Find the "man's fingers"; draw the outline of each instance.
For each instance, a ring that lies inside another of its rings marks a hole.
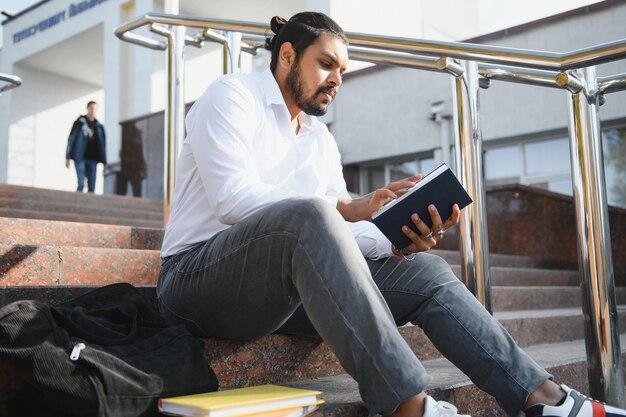
[[[413,243],[408,247],[410,253],[415,252],[426,251],[430,249],[430,245],[416,233],[411,229],[407,226],[402,226],[402,230]]]
[[[457,204],[454,204],[453,207],[451,216],[443,223],[444,230],[446,230],[451,227],[459,223],[460,217],[460,210]]]
[[[411,181],[399,181],[391,183],[385,188],[392,191],[393,192],[397,192],[403,190],[405,191],[415,185],[415,182]]]
[[[374,196],[374,198],[378,200],[378,202],[382,202],[383,204],[390,200],[394,199],[398,197],[393,191],[389,189],[383,188],[384,189],[379,189],[375,191]]]
[[[433,237],[432,231],[427,224],[422,221],[416,213],[412,214],[411,219],[421,235],[416,235],[420,239],[429,239]]]

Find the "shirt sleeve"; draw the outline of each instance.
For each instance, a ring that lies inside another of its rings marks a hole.
[[[358,221],[360,222],[348,223],[351,231],[361,251],[366,258],[377,259],[388,257],[393,255],[391,243],[374,224],[368,221]]]
[[[272,203],[286,198],[293,197],[296,193],[262,182],[254,166],[252,155],[252,143],[261,111],[251,92],[238,80],[226,78],[212,84],[198,101],[194,116],[188,118],[186,143],[191,147],[196,166],[207,196],[208,203],[220,222],[232,225]]]

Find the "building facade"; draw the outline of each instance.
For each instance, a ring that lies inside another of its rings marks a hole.
[[[427,173],[442,162],[454,165],[451,75],[407,68],[379,66],[354,72],[347,75],[330,116],[330,128],[337,140],[342,156],[347,181],[352,192],[367,193],[389,182],[419,172]],[[569,92],[562,90],[497,81],[492,81],[489,88],[480,90],[480,117],[483,142],[483,167],[486,184],[520,183],[572,195],[568,130]],[[626,18],[626,2],[603,2],[466,41],[473,43],[557,52],[568,52],[626,38],[626,27],[620,23]],[[618,92],[606,96],[606,103],[600,107],[608,198],[610,205],[626,207],[626,92]],[[608,76],[626,72],[626,60],[597,67],[598,76]]]

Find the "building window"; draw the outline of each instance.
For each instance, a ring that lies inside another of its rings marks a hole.
[[[486,184],[491,185],[509,183],[519,183],[545,189],[551,191],[572,196],[571,166],[569,144],[569,138],[564,137],[541,140],[535,140],[509,145],[486,148],[484,154],[484,167]],[[602,134],[607,200],[609,205],[621,207],[626,207],[626,127],[605,129]]]
[[[569,145],[569,137],[564,137],[537,139],[510,144],[495,146],[485,146],[483,159],[485,180],[485,185],[509,184],[518,183],[572,196],[571,167]],[[438,163],[432,154],[387,161],[374,164],[358,164],[346,166],[344,170],[349,191],[358,194],[366,194],[389,183],[419,173],[425,174],[436,168]],[[626,208],[626,127],[604,129],[602,136],[607,197],[608,205]],[[454,154],[453,147],[450,154]]]
[[[520,155],[519,146],[513,145],[511,146],[502,146],[485,150],[484,155],[484,173],[486,181],[491,181],[491,183],[502,182],[511,182],[510,180],[517,182],[520,176]]]
[[[626,208],[626,127],[610,129],[603,132],[603,147],[605,167],[605,174],[608,204]]]
[[[487,185],[507,184],[516,183],[542,188],[551,191],[569,195],[572,195],[569,141],[567,137],[537,140],[496,147],[488,147],[484,152],[484,164],[485,180]]]
[[[390,182],[397,181],[411,176],[418,172],[417,168],[418,164],[417,160],[404,161],[406,162],[388,164],[390,176]]]
[[[427,157],[423,158],[419,158],[419,171],[416,171],[424,175],[432,171],[437,168],[440,164],[437,164],[434,157]]]
[[[526,176],[530,177],[534,175],[561,174],[570,172],[570,163],[569,142],[568,138],[558,138],[558,139],[530,142],[524,144],[524,163],[525,167],[524,171]]]
[[[350,165],[344,166],[344,176],[349,192],[363,195],[383,187],[391,182],[396,181],[418,174],[426,174],[437,167],[435,159],[431,154],[423,156],[377,163],[378,164]],[[358,170],[359,181],[357,186],[354,180],[354,170]]]
[[[369,167],[365,169],[361,172],[361,177],[363,181],[361,185],[361,189],[367,190],[361,194],[365,194],[376,189],[383,187],[386,183],[385,166],[382,166],[375,166]],[[359,190],[354,190],[355,192],[359,192]]]

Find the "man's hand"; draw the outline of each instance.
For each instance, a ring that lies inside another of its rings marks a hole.
[[[431,204],[428,208],[433,225],[431,230],[415,213],[410,218],[421,234],[419,235],[407,226],[403,226],[402,231],[413,241],[410,245],[400,251],[395,246],[391,248],[395,255],[401,254],[405,256],[417,252],[427,251],[433,248],[443,237],[446,230],[459,222],[460,214],[460,210],[457,204],[452,205],[452,213],[450,217],[443,222],[436,207]]]
[[[337,204],[337,210],[341,213],[345,220],[353,222],[364,220],[370,220],[373,214],[389,201],[397,198],[404,194],[408,188],[412,187],[421,177],[419,174],[399,181],[393,182],[382,188],[376,190],[357,199],[351,199],[339,198]]]
[[[66,159],[65,164],[66,168],[68,168],[69,170],[70,166],[70,159]]]

